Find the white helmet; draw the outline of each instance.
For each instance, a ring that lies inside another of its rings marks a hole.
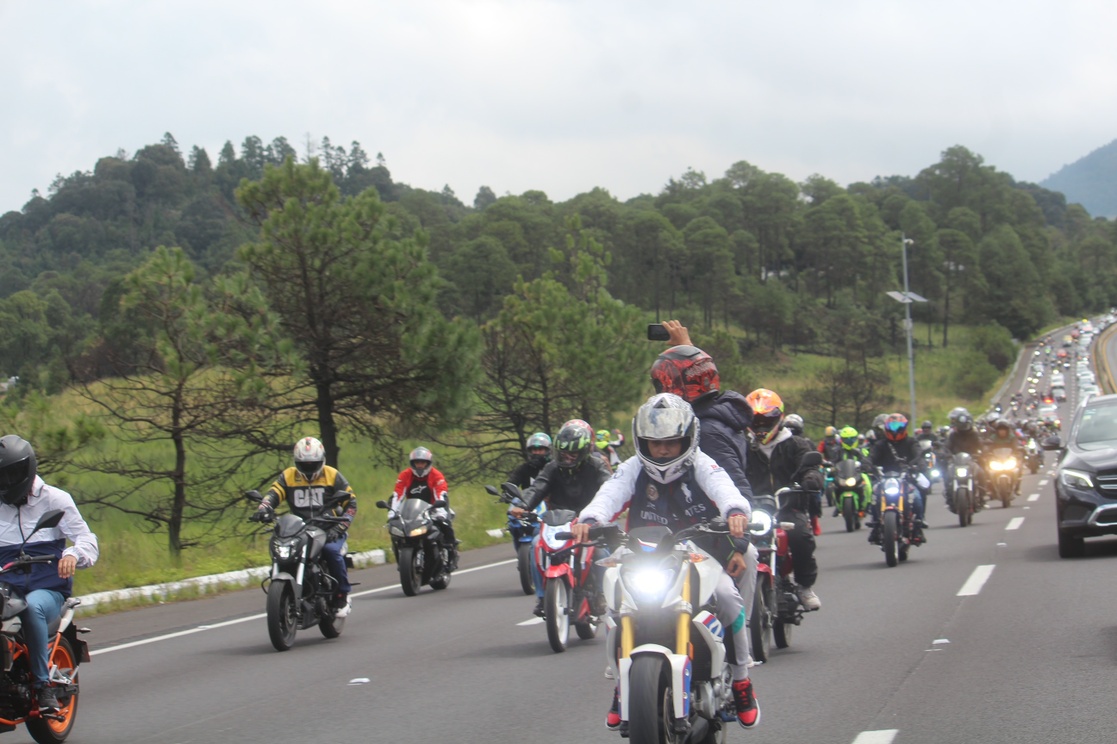
[[[421,478],[426,476],[432,468],[433,458],[433,454],[428,448],[420,446],[414,449],[410,454],[409,459],[411,468],[415,475]],[[417,465],[417,463],[426,463],[422,465]]]
[[[323,470],[325,455],[324,447],[318,439],[311,437],[305,437],[297,442],[294,448],[295,467],[309,483],[321,475]]]
[[[653,396],[641,406],[633,420],[633,433],[636,444],[637,455],[649,477],[661,483],[670,483],[682,476],[693,463],[698,445],[699,423],[690,404],[677,395],[666,393],[661,393]],[[652,458],[648,445],[648,441],[683,439],[683,448],[679,455],[666,462]]]

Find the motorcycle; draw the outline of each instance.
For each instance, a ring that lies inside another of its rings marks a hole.
[[[1036,474],[1040,468],[1044,463],[1044,454],[1034,437],[1029,437],[1025,447],[1025,462],[1031,474]]]
[[[522,591],[526,595],[534,594],[534,583],[532,567],[532,555],[531,546],[535,536],[538,532],[539,516],[546,509],[542,503],[534,511],[526,512],[519,518],[508,513],[505,530],[511,535],[517,556],[517,567]],[[524,507],[518,487],[511,483],[505,483],[503,494],[495,486],[486,485],[485,490],[492,495],[496,496],[500,502],[511,506]]]
[[[544,581],[544,617],[548,639],[553,652],[560,653],[565,651],[569,638],[570,626],[574,627],[579,638],[589,640],[595,637],[601,613],[595,611],[593,600],[598,592],[592,571],[596,546],[574,542],[569,530],[576,514],[573,510],[555,509],[540,515],[540,539],[537,544],[535,560]]]
[[[27,604],[19,589],[6,579],[7,574],[29,573],[34,565],[55,563],[56,557],[43,555],[30,556],[22,552],[28,538],[40,530],[58,526],[64,515],[63,510],[52,510],[43,514],[20,548],[20,556],[0,568],[0,615],[2,619],[0,656],[0,732],[13,731],[17,725],[24,724],[34,740],[40,744],[58,744],[66,739],[74,725],[78,708],[79,684],[78,665],[91,661],[87,644],[78,638],[78,634],[90,632],[85,628],[79,628],[73,624],[75,609],[82,601],[72,597],[64,601],[60,620],[48,647],[49,683],[55,690],[60,706],[53,712],[40,712],[34,692],[29,659],[29,650],[22,631],[19,613],[26,609]]]
[[[984,508],[984,500],[976,483],[972,457],[967,452],[961,452],[953,456],[949,470],[952,499],[948,503],[949,509],[958,516],[960,526],[964,527],[972,523],[973,514]]]
[[[1019,463],[1012,448],[1001,447],[994,449],[988,461],[989,477],[992,483],[992,491],[993,497],[1000,500],[1003,508],[1008,508],[1011,504],[1017,484],[1020,478],[1019,469]]]
[[[870,535],[870,542],[879,545],[884,553],[887,566],[892,567],[907,560],[911,546],[919,546],[924,542],[921,529],[917,529],[914,522],[913,492],[917,487],[913,480],[916,476],[909,471],[880,471],[880,478],[876,487],[876,499],[879,505],[879,527]]]
[[[843,459],[834,466],[835,484],[835,494],[836,502],[844,520],[847,532],[861,529],[861,518],[863,514],[861,506],[864,490],[864,478],[861,472],[859,461],[854,459]]]
[[[429,585],[435,590],[444,590],[450,585],[452,571],[457,567],[458,555],[457,546],[445,544],[438,522],[431,513],[436,508],[448,508],[448,501],[440,499],[430,503],[418,498],[408,498],[403,501],[397,514],[391,514],[387,524],[400,577],[401,588],[406,596],[415,596],[424,585]],[[390,511],[390,506],[385,500],[376,501],[377,507]]]
[[[601,562],[607,566],[604,585],[612,614],[606,619],[612,644],[609,655],[616,658],[622,736],[634,744],[714,744],[725,741],[727,724],[736,718],[724,637],[726,630],[714,614],[711,602],[723,569],[700,545],[700,536],[729,533],[723,521],[686,527],[673,534],[665,526],[639,527],[627,535],[613,525],[591,528],[590,538],[608,531],[618,536],[621,544],[613,554]]]
[[[930,440],[919,440],[919,445],[924,462],[926,471],[930,476],[932,482],[941,479],[941,473],[937,465],[938,457],[933,444]]]
[[[329,528],[344,523],[346,519],[322,513],[305,520],[289,512],[277,517],[272,511],[252,515],[249,521],[274,523],[269,544],[272,566],[271,575],[260,584],[267,596],[266,609],[268,634],[273,646],[278,651],[290,650],[298,631],[317,625],[324,637],[330,639],[339,637],[345,625],[345,615],[339,617],[333,602],[339,590],[337,581],[330,573],[324,550]],[[351,494],[341,493],[319,507],[324,512]],[[259,504],[263,498],[257,490],[245,493],[246,500]],[[351,559],[346,555],[346,566],[352,567]]]
[[[765,662],[769,660],[772,642],[780,649],[790,646],[793,628],[801,623],[804,613],[809,611],[801,604],[792,576],[793,564],[787,532],[796,528],[795,522],[782,522],[777,518],[780,511],[795,499],[813,498],[814,494],[796,486],[779,489],[775,495],[754,493],[752,515],[749,526],[750,540],[758,552],[758,569],[756,587],[748,617],[752,656],[756,661]],[[821,460],[821,454],[810,453],[804,457],[803,468],[817,467]]]

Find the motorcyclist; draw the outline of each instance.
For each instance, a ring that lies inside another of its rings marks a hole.
[[[595,447],[595,433],[588,423],[579,419],[572,419],[563,424],[554,438],[552,459],[540,472],[531,486],[523,495],[523,507],[513,506],[508,511],[513,517],[520,517],[524,512],[533,510],[545,500],[549,509],[566,509],[579,512],[590,502],[596,492],[614,474],[603,459],[591,454]],[[536,562],[532,561],[536,601],[532,612],[541,618],[544,613],[544,581]],[[604,597],[598,594],[595,598],[594,614],[604,614]],[[536,533],[532,546],[532,554],[536,556],[541,535]],[[600,578],[600,571],[595,570],[595,577]]]
[[[733,541],[723,541],[713,553],[726,569],[715,591],[718,618],[733,640],[730,661],[738,723],[745,728],[753,728],[759,721],[760,713],[748,672],[748,632],[745,606],[733,579],[745,570],[744,552],[747,548],[747,529],[752,507],[725,471],[698,447],[701,425],[691,406],[680,397],[669,393],[657,393],[641,406],[632,422],[637,454],[624,461],[613,478],[606,482],[580,514],[572,530],[577,541],[586,541],[591,525],[608,523],[617,514],[628,510],[626,530],[647,525],[662,525],[673,531],[718,517],[726,518]],[[615,730],[621,723],[617,691],[607,717],[607,727]]]
[[[860,434],[853,426],[844,426],[839,433],[839,454],[831,461],[835,464],[843,460],[856,460],[860,464],[863,482],[862,495],[858,505],[858,511],[864,513],[869,511],[872,499],[872,482],[871,478],[872,466],[868,451],[862,447]],[[840,504],[835,504],[835,509],[833,516],[841,516]]]
[[[56,687],[50,686],[49,649],[52,638],[49,627],[59,621],[65,599],[71,596],[75,569],[92,567],[99,557],[98,539],[89,529],[70,494],[46,483],[37,475],[37,457],[30,443],[15,434],[0,436],[0,565],[16,560],[22,552],[32,556],[53,556],[57,564],[36,564],[26,573],[12,572],[5,577],[22,595],[27,607],[18,614],[27,645],[33,686],[39,712],[49,714],[60,709]],[[29,535],[39,519],[47,512],[57,508],[65,513],[58,526]],[[7,646],[9,664],[12,649]]]
[[[447,502],[445,506],[432,509],[430,513],[433,520],[438,523],[440,533],[449,558],[449,571],[456,570],[458,562],[458,542],[453,527],[454,513],[449,504],[448,485],[443,473],[433,466],[434,456],[430,449],[420,445],[409,453],[409,467],[399,472],[392,494],[388,516],[389,520],[397,514],[406,499],[417,498],[432,504],[439,501]]]
[[[621,462],[618,452],[618,448],[622,446],[624,442],[623,434],[619,430],[615,429],[611,432],[605,429],[595,431],[595,445],[597,449],[605,458],[611,469],[615,469]]]
[[[900,470],[916,473],[916,488],[913,494],[913,515],[916,535],[926,542],[922,530],[928,526],[924,520],[924,500],[930,489],[930,482],[921,452],[914,439],[908,436],[908,419],[900,413],[894,413],[887,416],[884,427],[885,436],[873,446],[870,457],[872,466],[886,472]],[[880,508],[879,499],[874,498],[872,509],[872,531],[869,538],[871,543],[879,539],[880,523]]]
[[[344,557],[347,545],[347,532],[357,512],[357,500],[346,478],[335,468],[325,464],[325,451],[321,441],[312,437],[304,437],[294,445],[294,465],[283,470],[264,495],[255,516],[259,520],[270,521],[278,504],[287,501],[290,512],[304,520],[325,514],[345,518],[345,522],[331,527],[327,533],[327,541],[323,550],[330,574],[338,583],[338,591],[334,598],[334,608],[338,617],[345,617],[352,611],[349,596],[351,589]],[[320,508],[342,492],[349,495],[324,512]]]
[[[784,425],[795,436],[805,438],[804,429],[805,423],[803,419],[800,415],[792,413],[785,416]]]
[[[657,393],[672,393],[690,404],[700,423],[698,447],[724,469],[743,496],[751,501],[753,493],[746,473],[748,444],[747,429],[753,413],[744,397],[736,391],[720,389],[720,376],[712,356],[692,345],[685,327],[675,319],[664,322],[675,345],[662,352],[653,364],[650,373],[653,386]],[[746,558],[746,570],[741,575],[738,587],[747,608],[751,608],[755,593],[759,558],[756,548],[750,545]]]
[[[842,437],[836,427],[832,426],[826,426],[823,437],[817,445],[817,449],[823,456],[825,461],[835,462],[840,459],[843,451],[843,446]]]
[[[1009,448],[1016,460],[1014,493],[1018,495],[1020,490],[1022,478],[1022,469],[1025,455],[1024,448],[1008,420],[1001,417],[994,422],[990,438],[986,444],[986,470],[989,470],[988,462],[992,457],[994,450]]]
[[[977,487],[979,498],[983,498],[984,484],[984,472],[981,462],[984,450],[982,440],[974,425],[972,417],[965,409],[957,409],[958,413],[952,412],[952,429],[946,438],[945,449],[952,457],[964,451],[971,456],[974,476],[974,482]],[[953,510],[953,478],[944,478],[944,495],[948,509]]]
[[[509,475],[507,480],[523,489],[528,488],[549,460],[552,442],[551,437],[544,432],[538,432],[531,435],[526,442],[525,451],[525,461],[519,464]]]
[[[775,392],[760,387],[745,397],[753,413],[748,429],[752,437],[746,471],[749,482],[757,492],[775,494],[779,489],[798,483],[806,493],[795,496],[780,509],[779,520],[794,523],[795,527],[787,532],[799,600],[806,610],[820,610],[820,600],[812,587],[817,581],[818,567],[814,554],[818,520],[821,515],[821,503],[813,496],[824,488],[824,478],[818,468],[803,469],[803,458],[814,450],[807,440],[795,436],[782,424],[784,419],[783,401]]]
[[[933,422],[929,420],[922,421],[921,430],[915,434],[916,441],[930,441],[934,445],[938,445],[938,437],[934,431]]]

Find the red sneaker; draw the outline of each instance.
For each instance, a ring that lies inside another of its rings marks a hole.
[[[619,709],[619,690],[615,688],[612,704],[607,714],[606,724],[608,729],[613,730],[619,729],[621,723],[621,719]]]
[[[741,726],[747,729],[752,728],[758,724],[760,719],[760,710],[749,679],[733,681],[732,686],[738,721]]]

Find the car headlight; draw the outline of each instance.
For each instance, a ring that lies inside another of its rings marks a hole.
[[[430,526],[425,524],[418,527],[411,529],[408,533],[408,537],[413,537],[420,536],[425,534],[430,530]]]
[[[1059,472],[1059,480],[1065,487],[1089,490],[1094,488],[1092,477],[1091,473],[1070,469],[1064,469]]]

